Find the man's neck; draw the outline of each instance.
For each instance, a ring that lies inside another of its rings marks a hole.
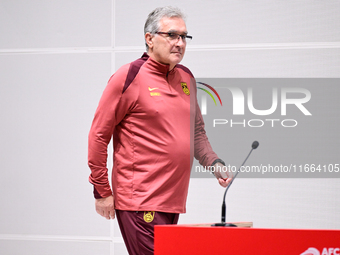
[[[175,66],[176,65],[172,65],[167,63],[163,63],[157,60],[157,59],[151,51],[150,53],[150,49],[147,53],[149,56],[150,57],[155,61],[161,64],[165,65],[169,65],[169,71],[171,71]]]

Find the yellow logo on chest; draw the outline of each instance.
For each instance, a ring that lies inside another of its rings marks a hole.
[[[182,82],[181,84],[183,91],[186,95],[190,95],[190,92],[188,88],[186,83]]]
[[[160,96],[162,95],[158,92],[150,92],[150,96]]]

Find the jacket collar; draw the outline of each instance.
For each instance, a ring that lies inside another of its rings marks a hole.
[[[175,69],[177,65],[170,71],[169,72],[170,66],[168,65],[162,64],[152,58],[145,52],[142,56],[141,58],[147,60],[147,64],[149,65],[150,69],[156,72],[160,73],[164,75],[168,75],[174,72]]]

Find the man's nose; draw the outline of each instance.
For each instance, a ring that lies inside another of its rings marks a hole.
[[[179,36],[176,43],[177,46],[182,46],[186,44],[185,39],[181,39],[183,38],[180,36]]]

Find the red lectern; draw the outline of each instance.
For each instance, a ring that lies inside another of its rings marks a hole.
[[[164,225],[162,226],[155,226],[155,255],[190,255],[188,254],[203,255],[229,254],[238,255],[248,254],[295,255],[340,255],[340,230],[313,230],[291,229],[260,229],[256,228],[232,227],[228,228],[222,227],[212,227],[209,225]]]

